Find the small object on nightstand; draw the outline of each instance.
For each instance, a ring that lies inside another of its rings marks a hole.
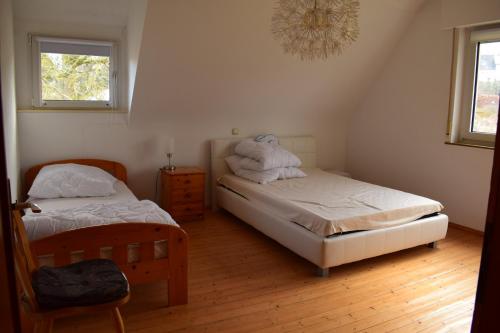
[[[168,161],[168,166],[166,166],[162,169],[165,169],[169,171],[174,171],[176,168],[176,166],[172,164],[173,153],[167,153],[167,157],[169,162]]]
[[[175,221],[180,222],[186,222],[204,219],[205,201],[205,172],[201,169],[193,167],[178,167],[175,170],[161,169],[161,207],[170,214]]]
[[[166,169],[170,171],[172,171],[176,169],[175,165],[172,162],[175,149],[175,141],[172,137],[169,141],[169,148],[167,154],[166,153],[168,160],[168,166],[165,166],[164,169]]]

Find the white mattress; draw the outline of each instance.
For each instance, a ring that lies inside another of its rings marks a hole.
[[[414,221],[421,217],[442,211],[443,207],[439,202],[419,196],[363,182],[326,172],[319,169],[304,169],[308,177],[276,181],[265,185],[254,183],[234,175],[226,174],[218,180],[220,184],[246,198],[257,206],[264,208],[285,219],[296,223],[323,237],[345,232],[386,228]]]
[[[30,197],[28,201],[35,203],[40,206],[43,212],[80,207],[87,204],[98,203],[116,203],[116,202],[132,200],[138,201],[137,197],[132,192],[123,181],[117,181],[115,184],[116,193],[110,196],[104,197],[65,198],[47,199],[39,199]],[[155,243],[155,258],[161,258],[166,257],[167,252],[166,243],[165,241],[160,241]],[[128,248],[128,262],[131,263],[138,261],[139,257],[138,244],[131,244]],[[53,256],[38,257],[39,265],[53,266]],[[103,258],[112,259],[112,250],[109,248],[103,248],[101,251],[101,257]],[[83,254],[80,252],[74,252],[71,257],[71,262],[77,262],[83,260]],[[28,209],[24,211],[27,214],[34,214]]]

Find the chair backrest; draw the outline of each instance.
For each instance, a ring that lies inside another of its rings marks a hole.
[[[32,276],[37,268],[32,256],[29,243],[24,225],[19,211],[14,210],[12,216],[14,235],[14,250],[16,273],[17,278],[22,288],[24,300],[30,308],[30,311],[37,312],[39,308],[34,291],[32,287]]]

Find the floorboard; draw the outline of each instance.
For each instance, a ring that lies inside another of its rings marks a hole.
[[[447,239],[440,242],[436,250],[423,246],[333,268],[328,279],[314,276],[314,265],[296,255],[227,213],[209,214],[204,221],[182,224],[190,236],[189,305],[174,307],[165,307],[167,291],[165,282],[133,287],[131,302],[121,309],[128,332],[343,332],[468,332],[470,328],[482,245],[482,236],[455,228],[449,228]],[[106,314],[60,320],[55,323],[54,332],[89,332],[96,333],[113,331],[112,322]]]

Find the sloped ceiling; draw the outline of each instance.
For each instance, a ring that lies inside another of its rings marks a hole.
[[[127,22],[128,16],[129,0],[35,0],[14,0],[14,12],[17,19],[40,21],[46,21],[84,23],[89,23],[107,25],[116,25],[125,26]]]
[[[358,103],[411,21],[423,0],[362,0],[360,15],[361,37],[339,57],[330,58],[326,61],[304,62],[284,53],[278,42],[273,39],[270,28],[271,18],[276,1],[267,0],[151,0],[145,25],[135,93],[132,109],[132,120],[157,122],[164,120],[169,122],[193,119],[204,119],[207,114],[213,115],[203,121],[204,127],[222,117],[233,120],[236,125],[250,118],[260,117],[264,121],[274,121],[312,116],[326,112],[347,113]]]

